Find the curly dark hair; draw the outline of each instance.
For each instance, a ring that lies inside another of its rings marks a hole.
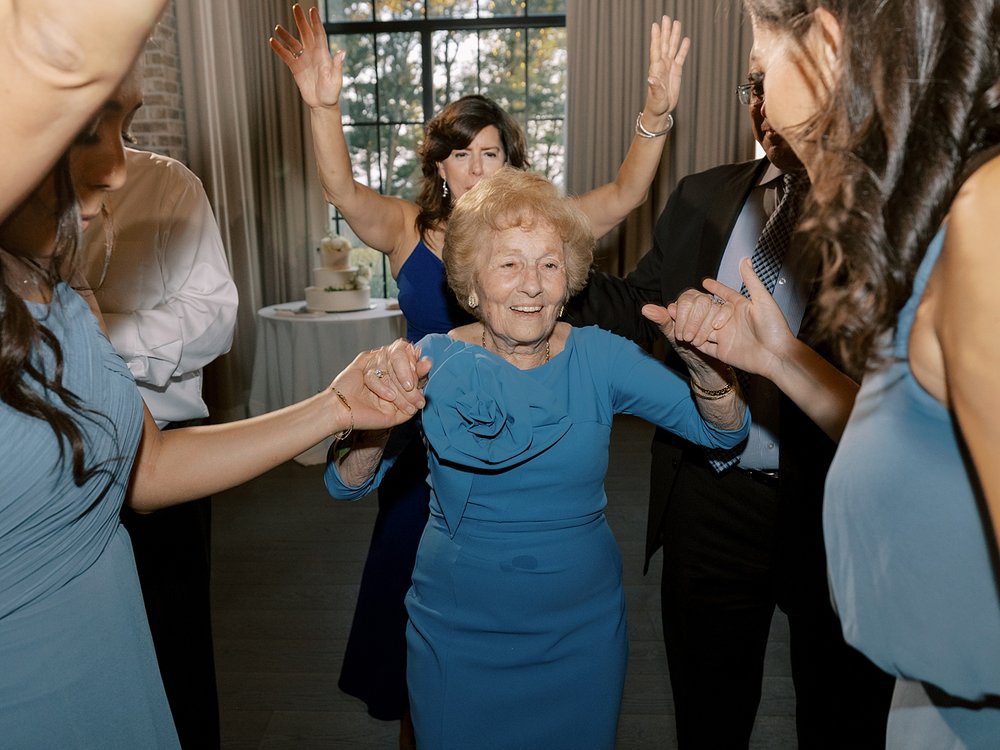
[[[427,123],[425,137],[419,149],[423,179],[421,189],[416,202],[420,210],[417,220],[417,228],[422,236],[432,230],[443,228],[452,211],[452,199],[443,196],[443,182],[438,172],[438,163],[446,159],[452,151],[466,148],[483,129],[490,126],[496,127],[499,132],[506,160],[505,164],[517,169],[528,169],[526,140],[522,129],[515,119],[493,100],[485,96],[476,94],[464,96],[449,104]]]
[[[60,459],[65,460],[66,443],[71,451],[74,480],[79,487],[102,469],[99,465],[87,465],[79,419],[99,419],[103,416],[85,407],[74,393],[62,384],[64,360],[62,349],[55,335],[40,321],[33,316],[22,298],[6,281],[4,269],[0,262],[0,400],[16,411],[47,422],[55,434],[59,445]],[[79,214],[68,166],[68,156],[64,156],[53,171],[58,217],[55,251],[49,269],[37,271],[52,290],[61,280],[61,270],[75,268],[79,249]],[[48,348],[54,364],[52,375],[48,376],[40,364],[42,348]],[[54,394],[68,408],[62,409],[40,394]]]
[[[842,34],[841,66],[824,107],[799,132],[817,151],[810,163],[814,187],[799,227],[808,251],[818,253],[823,260],[816,323],[818,332],[832,344],[854,375],[864,371],[880,335],[894,329],[898,313],[910,295],[916,270],[932,238],[939,230],[957,190],[975,164],[1000,143],[1000,4],[993,0],[795,0],[743,0],[755,24],[802,40],[820,6],[837,18]]]

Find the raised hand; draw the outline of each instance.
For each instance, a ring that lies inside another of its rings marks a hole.
[[[650,119],[663,117],[675,108],[678,101],[683,71],[683,66],[690,47],[690,39],[682,36],[681,22],[664,15],[659,24],[653,23],[651,27],[647,94],[643,111]]]
[[[269,40],[270,47],[292,73],[305,103],[309,108],[330,107],[338,105],[343,83],[343,62],[346,53],[342,50],[331,56],[327,37],[317,7],[311,7],[307,14],[297,2],[292,8],[293,15],[298,32],[299,39],[280,24],[275,27],[274,35]]]

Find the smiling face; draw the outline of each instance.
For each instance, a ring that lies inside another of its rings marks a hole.
[[[478,183],[481,179],[492,175],[505,165],[506,159],[499,130],[493,126],[487,126],[478,132],[471,142],[463,149],[454,149],[446,159],[437,163],[439,174],[448,186],[453,200],[457,200]]]
[[[567,297],[567,280],[563,242],[552,226],[537,221],[533,226],[507,228],[494,233],[489,250],[478,267],[474,287],[481,304],[480,317],[487,330],[487,337],[500,354],[515,352],[525,354],[541,351],[554,328],[561,308]]]

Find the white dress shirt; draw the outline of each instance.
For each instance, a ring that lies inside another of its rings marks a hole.
[[[202,397],[202,368],[231,348],[238,298],[218,227],[200,179],[176,159],[126,148],[128,172],[124,187],[108,196],[113,238],[107,272],[102,281],[108,243],[106,223],[98,217],[86,231],[87,277],[94,290],[109,329],[112,344],[124,358],[157,425],[208,416],[208,409]]]

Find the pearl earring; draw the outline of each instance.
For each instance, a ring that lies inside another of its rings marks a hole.
[[[467,300],[469,308],[474,309],[478,306],[479,302],[477,295],[471,292]]]

